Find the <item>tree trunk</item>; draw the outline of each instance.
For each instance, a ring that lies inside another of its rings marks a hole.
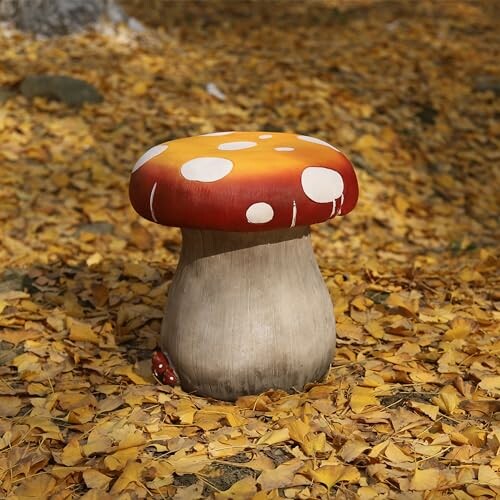
[[[0,21],[12,21],[18,29],[45,36],[66,35],[98,21],[101,15],[108,14],[112,11],[115,18],[118,10],[109,0],[0,0]]]

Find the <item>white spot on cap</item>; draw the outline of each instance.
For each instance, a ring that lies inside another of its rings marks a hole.
[[[227,131],[229,132],[217,132],[205,134],[202,135],[204,136],[221,136],[228,135],[234,133],[231,131]]]
[[[298,139],[308,142],[309,142],[325,146],[335,150],[336,151],[340,152],[338,149],[326,142],[320,139],[308,136],[302,135],[297,135]]]
[[[301,180],[302,187],[306,195],[312,200],[319,203],[323,203],[332,202],[343,195],[344,183],[342,177],[337,171],[323,167],[306,167],[302,173]]]
[[[220,144],[218,147],[219,150],[238,150],[247,149],[253,147],[257,145],[257,143],[250,141],[234,141],[236,142],[231,142]]]
[[[277,151],[283,151],[285,152],[294,151],[294,148],[290,147],[275,147],[277,148],[273,148]]]
[[[336,207],[336,200],[333,200],[332,205],[332,209],[330,214],[330,218],[334,216],[335,215]]]
[[[268,139],[272,138],[272,134],[262,134],[264,135],[260,135],[259,138],[260,139]]]
[[[150,194],[150,200],[149,202],[151,215],[154,222],[158,223],[158,222],[155,216],[153,206],[154,197],[157,186],[157,184],[156,182],[153,186],[153,187]]]
[[[221,179],[230,173],[233,167],[233,163],[227,159],[216,157],[199,157],[188,161],[181,166],[181,174],[188,180],[204,182],[213,182]]]
[[[342,194],[340,201],[340,206],[338,211],[338,215],[341,215],[342,210],[344,201],[344,194]]]
[[[296,202],[297,201],[293,200],[292,215],[292,221],[290,227],[295,227],[296,223],[296,219],[297,211]]]
[[[274,216],[274,212],[272,206],[267,203],[263,202],[253,203],[247,210],[246,213],[247,221],[250,223],[266,223],[272,220]]]
[[[150,160],[155,157],[162,153],[168,149],[168,145],[164,144],[160,144],[150,148],[147,152],[143,154],[135,164],[132,170],[132,174]]]

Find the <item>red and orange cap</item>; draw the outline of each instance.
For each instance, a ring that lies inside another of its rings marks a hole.
[[[146,152],[133,167],[129,189],[130,200],[135,210],[145,218],[163,225],[170,226],[228,231],[255,231],[285,228],[322,222],[337,215],[345,215],[355,207],[358,196],[358,185],[353,166],[343,153],[324,141],[312,137],[287,133],[263,132],[219,132],[198,136],[178,139],[155,146]]]

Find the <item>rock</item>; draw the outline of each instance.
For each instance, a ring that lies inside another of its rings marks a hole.
[[[110,223],[104,222],[94,222],[96,223],[83,224],[79,225],[76,231],[76,236],[79,236],[83,232],[85,232],[102,235],[105,234],[113,234],[115,229],[114,225]]]
[[[479,92],[488,91],[492,91],[496,96],[500,95],[500,78],[493,76],[487,75],[483,75],[475,79],[473,86],[473,90]]]
[[[80,106],[84,103],[99,103],[103,99],[99,92],[90,84],[82,80],[66,76],[52,75],[32,75],[26,77],[22,82],[20,86],[20,91],[24,96],[29,98],[38,97],[44,97],[61,101],[70,106]]]
[[[7,269],[4,273],[0,275],[0,293],[4,292],[17,291],[23,291],[24,287],[25,274],[15,269]]]

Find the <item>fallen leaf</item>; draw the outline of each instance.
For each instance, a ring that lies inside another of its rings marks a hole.
[[[118,471],[124,469],[127,463],[136,459],[138,455],[141,450],[137,446],[136,448],[130,447],[131,448],[122,449],[110,454],[107,454],[104,459],[104,464],[108,470],[113,471]],[[112,446],[108,445],[108,450]]]
[[[333,465],[326,465],[315,470],[311,470],[310,474],[313,480],[322,483],[329,489],[336,484],[343,481],[350,483],[357,483],[360,479],[360,473],[355,466]]]
[[[364,324],[364,327],[368,333],[377,339],[381,339],[383,338],[385,333],[384,329],[381,324],[377,321],[375,320],[371,320]]]
[[[110,491],[111,494],[118,494],[122,492],[129,487],[130,483],[141,483],[141,474],[144,468],[143,464],[138,462],[129,461],[120,476],[116,480],[113,485]]]
[[[25,478],[21,483],[14,491],[16,497],[19,498],[38,498],[37,499],[50,497],[51,492],[56,488],[56,481],[49,473],[43,473],[33,477]]]
[[[86,263],[88,267],[96,266],[97,265],[101,263],[103,259],[103,257],[100,253],[96,252],[94,253],[86,259]]]
[[[70,331],[69,338],[76,342],[90,342],[94,344],[99,344],[99,338],[90,325],[77,321],[73,319],[70,319],[69,322]]]
[[[391,462],[397,464],[403,462],[412,462],[412,457],[406,454],[397,446],[393,443],[389,443],[387,447],[385,448],[384,453],[386,458]]]
[[[277,430],[269,431],[266,433],[257,441],[257,445],[271,445],[286,441],[290,439],[290,436],[288,428],[282,428]]]
[[[295,474],[303,465],[303,461],[296,458],[279,465],[275,470],[266,470],[261,473],[258,478],[257,481],[263,491],[268,491],[277,488],[281,488],[291,483]]]
[[[30,330],[32,331],[20,330],[11,330],[5,329],[0,331],[0,340],[13,344],[16,346],[19,344],[28,340],[33,340],[38,339],[42,336],[41,332]]]
[[[72,438],[64,448],[61,455],[61,463],[67,466],[74,466],[83,461],[83,456],[81,447],[78,439]]]
[[[436,419],[439,413],[439,407],[437,406],[419,402],[411,401],[410,400],[409,404],[411,407],[416,409],[420,412],[429,417],[433,420],[437,420]]]
[[[448,415],[452,415],[458,407],[460,400],[458,393],[454,387],[450,385],[445,385],[441,390],[438,397],[434,397],[432,400],[443,412]]]
[[[135,384],[142,385],[147,385],[151,382],[141,376],[135,371],[133,366],[129,365],[121,366],[114,369],[114,375],[120,375],[125,376],[129,379]]]
[[[257,492],[256,482],[253,477],[246,477],[234,483],[229,489],[222,492],[216,492],[214,495],[215,500],[234,499],[248,500],[252,499]]]
[[[358,439],[354,438],[347,441],[339,451],[339,456],[346,462],[351,462],[361,455],[361,454],[370,447],[365,441]]]
[[[485,390],[492,394],[500,395],[500,375],[495,376],[485,376],[478,385],[480,388]]]
[[[474,321],[466,318],[459,318],[454,319],[451,323],[451,328],[446,331],[443,336],[443,340],[448,340],[461,339],[465,338],[469,335],[475,330],[477,326]]]
[[[0,396],[0,417],[15,417],[20,411],[23,405],[22,399],[16,396]]]
[[[350,402],[351,409],[356,413],[362,413],[365,408],[371,406],[375,406],[379,404],[379,400],[375,397],[373,389],[364,387],[357,386],[353,388],[351,395]]]
[[[440,474],[440,470],[433,468],[427,469],[416,469],[410,483],[410,489],[418,491],[430,491],[434,490],[438,487]]]
[[[104,490],[106,490],[110,482],[111,482],[112,478],[106,475],[95,469],[88,469],[83,472],[82,476],[87,487],[90,488],[94,488]]]

